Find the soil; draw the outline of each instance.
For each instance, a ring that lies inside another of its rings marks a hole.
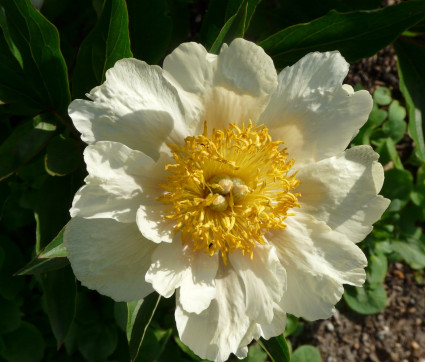
[[[337,311],[333,317],[327,320],[306,323],[300,337],[289,337],[295,349],[298,345],[309,344],[319,349],[323,361],[332,362],[347,361],[384,362],[388,361],[399,362],[425,362],[425,294],[423,280],[420,284],[416,279],[414,271],[404,264],[397,263],[390,265],[385,284],[388,297],[386,308],[379,314],[363,316],[343,307],[343,311]]]
[[[298,337],[289,337],[294,349],[303,344],[309,344],[315,346],[321,352],[322,360],[328,362],[352,361],[379,362],[425,362],[425,283],[418,278],[418,273],[402,263],[390,264],[385,282],[385,286],[388,297],[386,308],[378,314],[372,315],[361,315],[352,311],[341,302],[342,306],[331,319],[306,323],[302,332]],[[360,84],[371,93],[379,86],[387,86],[392,92],[393,98],[402,100],[397,72],[396,57],[393,48],[389,46],[379,52],[374,56],[351,65],[349,74],[344,82],[353,85]],[[404,146],[399,149],[400,156],[404,159],[403,150],[411,147],[411,140],[406,135],[406,141],[410,147]]]

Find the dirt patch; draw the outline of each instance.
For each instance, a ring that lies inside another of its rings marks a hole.
[[[405,265],[398,263],[390,265],[385,282],[386,289],[388,296],[387,307],[379,314],[363,316],[349,310],[344,306],[331,319],[307,323],[300,337],[290,337],[294,348],[303,344],[310,344],[315,346],[320,350],[323,361],[331,362],[342,361],[369,361],[376,362],[380,361],[409,362],[425,362],[425,285],[416,280],[414,271]]]

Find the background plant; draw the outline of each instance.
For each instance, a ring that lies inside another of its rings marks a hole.
[[[390,207],[361,246],[368,257],[367,281],[364,288],[346,288],[343,303],[357,313],[372,314],[384,309],[387,297],[383,284],[389,262],[402,261],[417,271],[419,281],[425,266],[425,239],[423,232],[425,217],[425,148],[422,117],[425,105],[425,0],[412,0],[385,7],[377,0],[330,0],[318,2],[311,0],[207,0],[46,0],[39,13],[28,0],[0,0],[0,357],[2,361],[82,361],[169,360],[178,361],[199,360],[178,338],[174,323],[174,299],[161,299],[155,294],[134,303],[117,303],[77,284],[67,261],[61,231],[68,220],[72,198],[86,174],[82,159],[83,145],[67,114],[67,107],[71,100],[80,97],[104,80],[105,72],[119,59],[133,56],[152,64],[160,63],[166,54],[180,43],[190,40],[201,42],[210,52],[217,53],[223,43],[240,36],[255,41],[273,58],[278,70],[293,63],[310,51],[339,50],[350,63],[372,55],[392,43],[397,53],[402,99],[393,99],[390,89],[382,87],[373,92],[374,107],[368,121],[351,144],[371,144],[380,155],[380,162],[385,166],[386,176],[382,194],[392,200]],[[291,346],[281,336],[268,341],[259,341],[250,347],[247,361],[289,360]],[[292,353],[292,361],[320,361],[320,354],[312,346],[302,346]],[[304,322],[289,316],[285,336],[302,333]],[[400,158],[400,148],[408,149]]]

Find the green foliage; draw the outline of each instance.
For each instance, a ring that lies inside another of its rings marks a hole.
[[[391,205],[368,238],[360,245],[368,257],[367,278],[364,288],[347,287],[343,298],[348,307],[362,314],[377,313],[385,307],[386,295],[383,285],[389,263],[396,261],[406,263],[420,274],[425,267],[425,240],[422,229],[425,219],[425,147],[422,116],[425,111],[424,35],[425,31],[425,6],[422,0],[414,0],[380,9],[380,0],[302,0],[296,1],[212,0],[207,3],[194,0],[46,0],[40,12],[34,9],[28,0],[0,0],[0,352],[0,359],[7,361],[181,361],[202,360],[179,340],[174,320],[175,299],[160,299],[156,293],[133,303],[116,303],[76,283],[69,265],[63,239],[64,226],[68,221],[73,195],[82,184],[86,173],[81,153],[85,147],[67,114],[67,108],[71,100],[69,78],[73,98],[80,98],[105,80],[105,72],[119,59],[134,56],[151,64],[157,64],[175,47],[185,41],[199,41],[212,52],[218,53],[222,45],[238,37],[256,40],[274,59],[278,68],[291,64],[310,51],[338,50],[350,61],[375,54],[379,49],[393,42],[398,58],[401,91],[404,99],[394,99],[391,90],[382,86],[373,93],[374,105],[368,121],[352,141],[352,145],[369,144],[378,152],[386,171],[382,194],[391,200]],[[289,361],[291,346],[284,338],[302,334],[305,322],[289,314],[284,335],[252,343],[244,362]],[[311,346],[301,346],[292,353],[292,361],[320,361],[320,354]]]

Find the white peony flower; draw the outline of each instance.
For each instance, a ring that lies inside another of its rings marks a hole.
[[[284,332],[286,312],[312,320],[330,317],[343,293],[343,284],[361,286],[365,279],[366,258],[356,244],[365,238],[390,202],[378,195],[383,183],[383,170],[376,153],[366,145],[345,150],[351,139],[365,122],[372,107],[371,94],[341,84],[348,71],[348,64],[338,52],[311,53],[277,75],[271,58],[257,45],[237,38],[228,46],[224,44],[219,55],[208,54],[203,46],[195,43],[182,44],[165,59],[163,69],[135,59],[121,59],[106,74],[106,81],[88,94],[89,100],[74,100],[68,112],[87,145],[84,155],[88,173],[85,184],[76,194],[71,211],[72,218],[66,229],[65,242],[75,276],[86,286],[119,301],[142,299],[154,290],[166,298],[176,293],[176,323],[181,340],[202,358],[224,362],[232,352],[241,358],[246,356],[248,343],[261,336],[267,339]]]

